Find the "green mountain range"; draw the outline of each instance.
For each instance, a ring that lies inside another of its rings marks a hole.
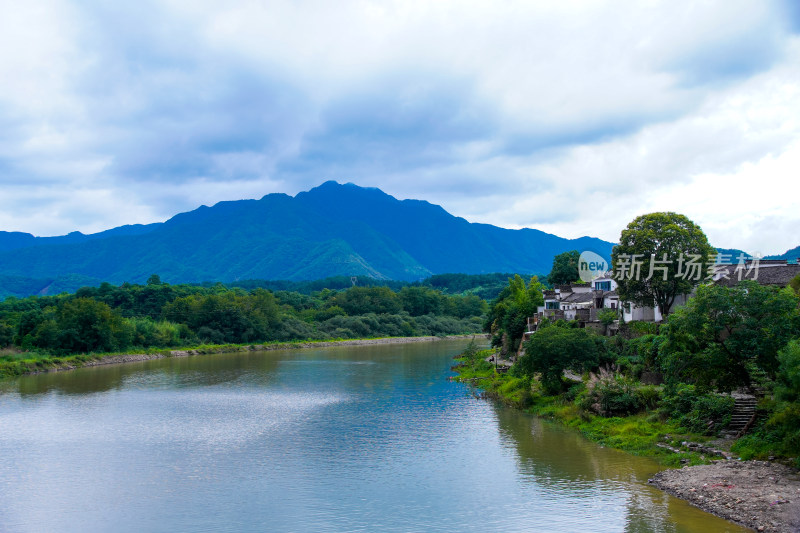
[[[454,272],[472,274],[495,272],[548,273],[554,255],[571,249],[590,250],[608,258],[613,243],[594,238],[566,239],[533,229],[509,230],[486,224],[471,223],[449,214],[439,206],[417,200],[399,200],[379,190],[330,181],[298,195],[270,194],[258,200],[228,201],[177,215],[163,223],[124,226],[88,236],[77,232],[65,236],[41,238],[24,233],[0,232],[0,295],[17,294],[26,281],[38,292],[51,293],[69,280],[86,284],[101,280],[113,283],[144,282],[153,272],[170,283],[256,279],[310,280],[334,276],[365,276],[378,279],[417,280],[435,274]]]

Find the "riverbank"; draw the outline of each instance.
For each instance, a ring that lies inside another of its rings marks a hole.
[[[69,371],[77,368],[138,362],[174,357],[184,357],[246,351],[263,351],[320,348],[336,346],[357,346],[430,342],[449,340],[480,338],[487,338],[486,334],[467,334],[461,335],[408,337],[392,337],[336,340],[330,341],[301,341],[278,343],[227,345],[207,345],[171,350],[157,350],[134,353],[84,354],[65,357],[42,357],[30,360],[23,360],[0,361],[0,378],[51,372]]]
[[[487,362],[486,356],[490,351],[471,351],[457,358],[459,364],[452,369],[460,374],[454,380],[467,382],[482,390],[484,395],[537,416],[577,430],[588,440],[636,455],[650,457],[667,467],[680,467],[662,471],[649,480],[651,484],[712,514],[758,531],[800,532],[800,472],[785,465],[760,461],[740,461],[729,453],[718,450],[711,444],[720,444],[701,435],[688,433],[670,420],[665,420],[656,412],[646,412],[624,417],[602,417],[583,411],[572,401],[569,392],[561,396],[544,396],[537,382],[494,371],[494,364]]]
[[[654,410],[623,417],[604,417],[581,410],[575,402],[575,393],[569,391],[562,396],[549,396],[544,393],[538,382],[515,376],[505,372],[496,372],[494,363],[488,363],[486,357],[494,351],[484,350],[464,354],[456,359],[459,364],[452,368],[459,374],[453,380],[469,383],[482,391],[482,395],[492,398],[536,416],[575,429],[588,439],[603,446],[619,449],[638,456],[651,457],[665,466],[674,467],[689,465],[705,464],[716,458],[716,454],[708,453],[704,446],[711,439],[699,434],[687,432],[671,420],[664,420]]]
[[[757,531],[776,532],[800,532],[800,472],[783,465],[760,461],[727,461],[660,472],[650,480],[651,484],[668,493],[685,500],[703,510]]]

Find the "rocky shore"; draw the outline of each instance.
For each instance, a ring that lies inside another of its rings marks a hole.
[[[655,486],[706,511],[757,531],[776,532],[800,532],[800,473],[788,466],[762,461],[721,461],[715,463],[659,472],[649,482]]]
[[[441,337],[434,336],[414,337],[392,337],[372,339],[359,339],[328,341],[318,341],[283,343],[259,345],[223,346],[199,349],[174,350],[156,353],[122,354],[104,356],[80,362],[65,362],[54,366],[28,373],[33,374],[72,370],[76,368],[147,361],[172,357],[182,357],[242,351],[267,351],[318,348],[337,346],[355,346],[433,342],[444,340],[479,338],[488,338],[483,333],[474,335],[453,335]]]

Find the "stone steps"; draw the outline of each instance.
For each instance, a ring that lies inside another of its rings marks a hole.
[[[753,396],[736,395],[735,397],[735,405],[730,422],[723,432],[726,435],[732,437],[741,435],[756,415],[756,404],[758,400]]]

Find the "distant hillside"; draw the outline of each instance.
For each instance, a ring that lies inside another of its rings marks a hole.
[[[766,259],[771,259],[790,260],[794,261],[800,258],[800,246],[794,248],[789,250],[783,254],[779,255],[767,256]]]
[[[416,280],[443,273],[478,274],[496,272],[549,273],[554,255],[569,250],[592,250],[608,258],[613,244],[596,238],[566,239],[534,229],[509,230],[485,224],[469,223],[426,201],[399,200],[378,190],[329,182],[294,197],[273,193],[260,199],[223,202],[177,215],[166,222],[144,226],[124,226],[93,235],[74,233],[61,237],[38,238],[28,234],[0,232],[0,275],[33,280],[53,280],[72,275],[118,283],[143,282],[154,272],[170,283],[259,279],[312,280],[335,276],[365,276],[377,279]]]
[[[33,295],[56,295],[65,292],[71,293],[84,286],[96,286],[100,284],[102,280],[79,275],[70,274],[51,279],[39,279],[20,276],[16,276],[0,275],[0,301],[10,296],[17,297],[25,297]]]
[[[132,235],[140,235],[149,232],[159,226],[159,224],[140,225],[127,225],[115,228],[102,232],[87,235],[77,231],[69,233],[68,235],[52,237],[36,237],[29,233],[0,231],[0,251],[11,250],[33,246],[51,245],[60,244],[71,244],[106,238],[115,236]]]
[[[777,255],[769,255],[764,257],[763,259],[774,260],[789,260],[794,261],[800,258],[800,246],[789,250],[783,254]],[[747,257],[752,255],[737,249],[729,249],[717,248],[718,253],[725,255],[728,263],[736,263],[740,255]]]
[[[726,263],[735,263],[739,261],[739,256],[747,257],[750,255],[743,251],[738,249],[734,249],[716,248],[717,252],[723,257],[721,262]]]
[[[362,287],[386,286],[395,291],[400,291],[403,287],[412,286],[427,286],[442,292],[443,294],[458,295],[474,294],[485,300],[493,300],[508,284],[508,279],[514,277],[514,273],[466,274],[458,274],[449,273],[434,275],[423,280],[415,281],[379,280],[372,278],[359,277],[355,279],[343,276],[331,277],[315,280],[296,281],[284,280],[245,280],[228,283],[227,287],[235,287],[251,290],[258,288],[263,288],[274,292],[283,291],[296,292],[307,295],[324,289],[337,290],[347,289],[354,285]],[[214,286],[217,282],[206,282],[201,285],[208,287]]]

